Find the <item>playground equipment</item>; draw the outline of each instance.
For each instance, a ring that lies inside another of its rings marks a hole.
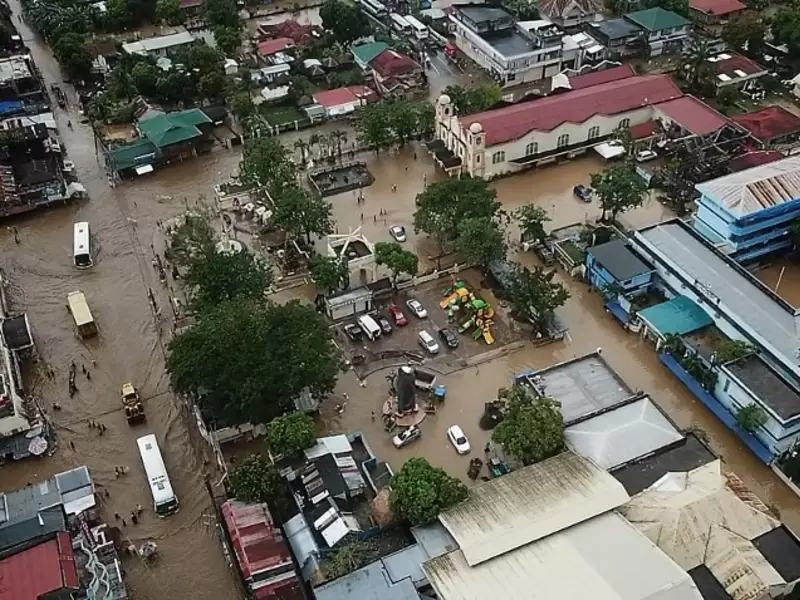
[[[463,281],[458,281],[444,292],[444,298],[440,303],[440,307],[444,310],[449,310],[449,321],[455,321],[457,311],[464,311],[470,316],[458,326],[458,332],[462,334],[475,327],[472,337],[477,341],[482,337],[487,344],[492,344],[496,341],[491,331],[492,319],[495,314],[493,307],[471,292]]]

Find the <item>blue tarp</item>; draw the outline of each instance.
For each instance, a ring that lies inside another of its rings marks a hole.
[[[24,103],[20,100],[8,100],[6,101],[0,101],[0,115],[2,115],[16,112],[24,108]]]
[[[735,416],[697,382],[678,362],[670,353],[660,353],[660,360],[719,420],[740,437],[740,438],[756,456],[766,464],[770,464],[775,456],[766,446],[751,433],[743,428],[738,422]]]

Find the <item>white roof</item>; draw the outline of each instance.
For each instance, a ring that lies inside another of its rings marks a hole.
[[[432,559],[423,565],[427,578],[442,600],[544,600],[567,599],[615,600],[702,600],[701,596],[690,577],[662,552],[615,512],[609,512],[471,568],[460,550]]]
[[[605,471],[588,460],[571,452],[565,452],[557,456],[521,469],[473,488],[468,499],[439,515],[439,520],[458,543],[467,563],[473,566],[562,530],[619,506],[629,499],[623,486]]]
[[[625,154],[625,148],[621,143],[612,145],[606,142],[594,146],[594,149],[603,159],[609,159],[617,157]]]
[[[328,454],[352,454],[352,447],[346,435],[341,435],[337,435],[318,438],[316,444],[310,448],[304,451],[307,460],[312,460]]]
[[[781,523],[766,513],[768,508],[755,498],[741,499],[728,486],[726,476],[721,472],[721,461],[717,460],[688,472],[668,474],[620,508],[620,513],[655,543],[683,569],[689,570],[704,564],[735,600],[758,597],[771,586],[785,583],[783,579],[754,546],[752,540],[778,527]]]
[[[571,426],[564,431],[568,446],[575,452],[590,459],[604,469],[611,469],[629,462],[682,439],[682,435],[653,403],[649,398],[645,397],[635,402],[614,409]]]
[[[123,44],[123,50],[130,55],[135,53],[143,54],[181,45],[192,43],[196,39],[188,32],[186,31],[163,36],[142,39],[142,40]]]
[[[732,215],[738,218],[800,198],[800,156],[794,156],[721,177],[704,183],[697,184],[696,189],[702,194],[725,209]]]

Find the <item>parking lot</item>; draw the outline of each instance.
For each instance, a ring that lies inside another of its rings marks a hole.
[[[360,342],[353,342],[344,332],[344,325],[357,323],[354,318],[337,327],[345,350],[350,356],[364,355],[365,371],[374,370],[376,362],[386,360],[395,362],[406,353],[415,353],[446,369],[461,366],[469,358],[503,346],[517,339],[507,323],[497,314],[490,319],[490,329],[494,340],[492,344],[487,344],[482,337],[473,340],[474,327],[470,327],[464,334],[458,334],[459,325],[468,319],[470,314],[463,309],[458,312],[451,323],[447,311],[439,306],[444,297],[444,292],[453,285],[453,279],[443,278],[436,281],[421,285],[410,291],[397,293],[392,300],[382,303],[372,315],[386,317],[392,324],[392,333],[381,335],[376,341],[370,341],[362,331]],[[470,270],[458,275],[458,280],[466,283],[470,291],[493,307],[497,307],[497,300],[489,289],[481,286],[480,273]],[[419,333],[424,330],[431,334],[440,347],[438,353],[432,354],[424,350],[419,341]],[[396,326],[389,313],[389,308],[393,303],[400,308],[407,321],[405,326]],[[426,310],[427,316],[423,318],[416,317],[405,303],[411,298],[417,299]],[[455,348],[449,348],[437,331],[447,328],[456,335],[459,345]]]

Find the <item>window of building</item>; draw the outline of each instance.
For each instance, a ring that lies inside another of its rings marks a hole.
[[[726,379],[724,386],[724,392],[728,392],[730,385],[730,380],[728,379]]]
[[[500,152],[495,152],[492,157],[492,163],[495,164],[501,163],[505,161],[505,152],[503,151],[498,151]]]
[[[599,126],[594,126],[589,129],[588,136],[588,140],[592,140],[598,138],[600,135],[600,130]]]
[[[475,160],[477,164],[481,162],[481,156],[479,155],[477,155]]]
[[[532,142],[528,144],[527,143],[525,150],[525,156],[531,156],[537,154],[538,150],[538,143],[536,142]]]
[[[569,145],[569,134],[563,134],[558,137],[557,144],[557,148],[562,148]]]
[[[516,74],[512,73],[509,73],[507,76],[507,81],[510,82],[515,80],[516,78]]]
[[[619,126],[621,128],[629,128],[630,126],[630,120],[629,118],[625,118],[620,121]]]

